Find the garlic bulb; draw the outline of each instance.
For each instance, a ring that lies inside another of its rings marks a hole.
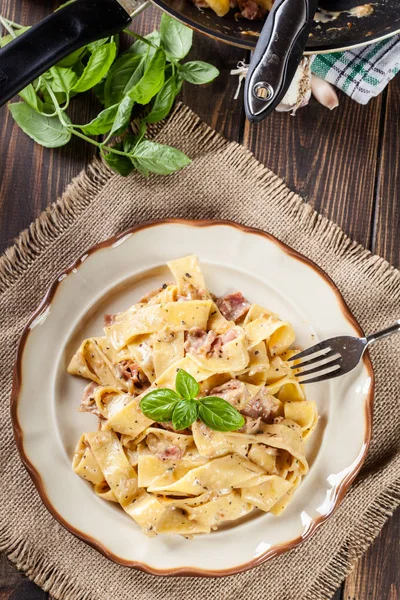
[[[297,69],[293,79],[284,97],[280,103],[275,109],[279,112],[290,112],[293,116],[298,109],[308,104],[311,97],[311,78],[310,59],[304,57],[300,63]]]

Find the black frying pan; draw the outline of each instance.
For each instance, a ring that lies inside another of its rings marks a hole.
[[[245,82],[244,93],[244,106],[247,119],[256,123],[261,121],[274,110],[285,94],[295,73],[304,52],[324,52],[362,45],[393,34],[400,29],[400,1],[379,0],[367,4],[361,0],[274,0],[273,6],[265,21],[247,21],[233,11],[222,18],[187,5],[187,0],[153,0],[170,13],[203,32],[230,43],[254,49]],[[326,9],[323,13],[318,9]]]
[[[400,32],[400,0],[377,0],[371,2],[374,10],[372,14],[367,17],[358,18],[344,13],[333,21],[326,23],[314,23],[306,47],[306,53],[310,54],[318,52],[325,53],[347,49],[356,46],[367,44]],[[189,0],[151,0],[158,6],[179,20],[202,33],[229,44],[253,50],[256,44],[263,25],[262,21],[235,20],[234,10],[220,19],[212,10],[200,10]],[[365,0],[360,0],[359,4],[365,4]]]

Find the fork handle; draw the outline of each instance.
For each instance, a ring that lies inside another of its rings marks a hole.
[[[390,327],[371,335],[366,337],[367,346],[384,337],[400,332],[400,318],[395,324]]]

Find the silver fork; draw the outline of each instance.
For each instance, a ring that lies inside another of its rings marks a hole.
[[[315,345],[310,348],[299,353],[290,358],[289,361],[301,361],[291,367],[295,371],[295,376],[301,384],[320,382],[346,374],[354,369],[361,359],[367,347],[379,339],[400,332],[400,318],[393,326],[371,335],[361,338],[349,336],[341,336],[332,338]]]

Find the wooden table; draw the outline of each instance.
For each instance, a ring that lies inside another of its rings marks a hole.
[[[246,122],[241,100],[233,101],[237,80],[228,74],[238,61],[248,57],[246,51],[221,44],[196,34],[191,58],[209,61],[220,69],[221,75],[213,84],[200,89],[186,84],[181,99],[215,129],[252,150],[257,158],[285,180],[287,184],[320,212],[339,224],[348,235],[400,268],[400,174],[399,167],[400,145],[400,77],[396,79],[382,95],[364,107],[354,103],[346,96],[340,94],[340,107],[331,112],[313,101],[294,116],[275,113],[259,126],[253,126]],[[23,229],[61,194],[68,183],[94,157],[94,147],[75,138],[68,146],[51,151],[37,146],[16,127],[7,110],[0,109],[0,251],[4,250]],[[400,535],[400,511],[396,512],[352,573],[331,600],[395,600],[400,592],[400,571],[396,566],[397,541]],[[44,600],[49,596],[17,571],[4,557],[0,562],[0,600]],[[59,3],[52,0],[0,0],[0,13],[20,23],[31,24],[55,9]],[[93,99],[86,95],[72,102],[70,114],[73,122],[92,119],[94,111]],[[134,29],[140,33],[150,32],[159,23],[159,10],[149,8],[136,21]]]

